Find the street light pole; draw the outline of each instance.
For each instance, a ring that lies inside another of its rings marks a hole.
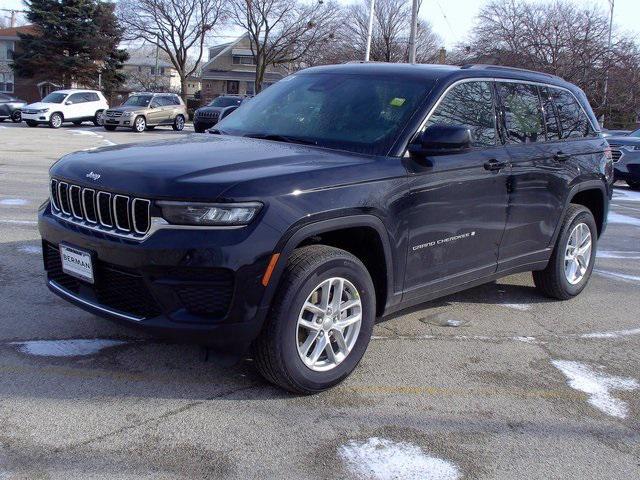
[[[372,36],[373,22],[374,16],[375,0],[371,0],[370,5],[369,18],[366,43],[365,57],[364,61],[367,62],[370,60],[370,55]]]
[[[416,61],[416,41],[417,25],[418,3],[419,0],[413,0],[412,3],[411,21],[409,43],[409,63],[414,64]]]
[[[605,73],[604,87],[603,98],[603,104],[602,125],[604,128],[604,122],[607,105],[608,88],[609,76],[609,64],[607,60],[607,63]],[[608,37],[608,48],[607,50],[609,57],[611,53],[613,20],[614,4],[615,0],[608,0],[610,7],[610,13]]]

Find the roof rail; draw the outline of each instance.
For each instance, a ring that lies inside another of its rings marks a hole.
[[[555,75],[537,71],[522,68],[506,66],[486,64],[466,64],[459,67],[462,69],[472,69],[497,70],[510,71],[536,74],[558,79],[561,78]]]

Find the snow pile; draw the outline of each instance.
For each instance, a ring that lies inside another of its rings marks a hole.
[[[72,339],[68,340],[45,340],[18,342],[10,343],[16,346],[20,352],[28,355],[52,357],[61,357],[84,356],[96,354],[103,349],[124,344],[125,342],[116,340],[100,339]]]
[[[381,480],[401,479],[406,480],[456,480],[461,478],[461,473],[457,466],[448,461],[425,454],[420,447],[404,442],[394,442],[388,439],[373,437],[363,442],[352,441],[338,448],[338,454],[357,478]]]

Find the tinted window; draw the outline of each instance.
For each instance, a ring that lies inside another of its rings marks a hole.
[[[86,102],[87,100],[84,93],[75,93],[71,95],[70,95],[68,99],[66,100],[72,102],[73,104],[77,104]]]
[[[543,107],[547,134],[547,140],[553,141],[561,139],[561,133],[559,121],[556,111],[554,107],[549,88],[543,87],[539,89]]]
[[[85,98],[86,98],[88,102],[95,102],[99,101],[99,98],[97,93],[92,92],[89,92],[85,93]]]
[[[450,89],[441,101],[427,122],[427,127],[434,124],[461,125],[470,128],[473,135],[473,145],[479,147],[496,145],[496,131],[491,82],[474,81],[461,83]]]
[[[242,101],[242,98],[238,97],[225,97],[221,96],[216,98],[211,102],[210,102],[209,106],[218,107],[223,107],[239,105]]]
[[[406,127],[408,120],[414,115],[433,85],[430,81],[398,77],[329,73],[294,74],[265,90],[215,126],[220,131],[234,135],[270,136],[275,135],[285,136],[297,141],[308,141],[320,146],[370,154],[386,154],[397,140],[399,132]]]
[[[132,106],[147,107],[152,97],[149,95],[131,95],[123,104],[123,106]]]
[[[640,137],[640,129],[639,129],[630,133],[628,136],[635,137]]]
[[[569,91],[554,88],[550,88],[551,96],[557,110],[562,132],[562,139],[573,138],[580,138],[586,136],[589,132],[589,121],[584,112],[573,95]]]
[[[43,98],[42,102],[47,103],[62,103],[67,96],[67,94],[55,92],[53,92]]]
[[[504,126],[506,130],[507,139],[511,143],[529,143],[545,140],[544,129],[543,125],[544,121],[541,110],[540,103],[536,86],[519,83],[497,83],[497,87],[502,104],[504,115]]]

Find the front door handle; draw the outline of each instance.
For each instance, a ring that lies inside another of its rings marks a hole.
[[[484,163],[484,167],[486,170],[493,171],[498,171],[504,168],[508,165],[507,162],[500,162],[494,159],[492,159]]]
[[[570,157],[570,155],[568,154],[566,154],[561,151],[558,151],[553,157],[554,160],[558,162],[563,162],[567,161]]]

